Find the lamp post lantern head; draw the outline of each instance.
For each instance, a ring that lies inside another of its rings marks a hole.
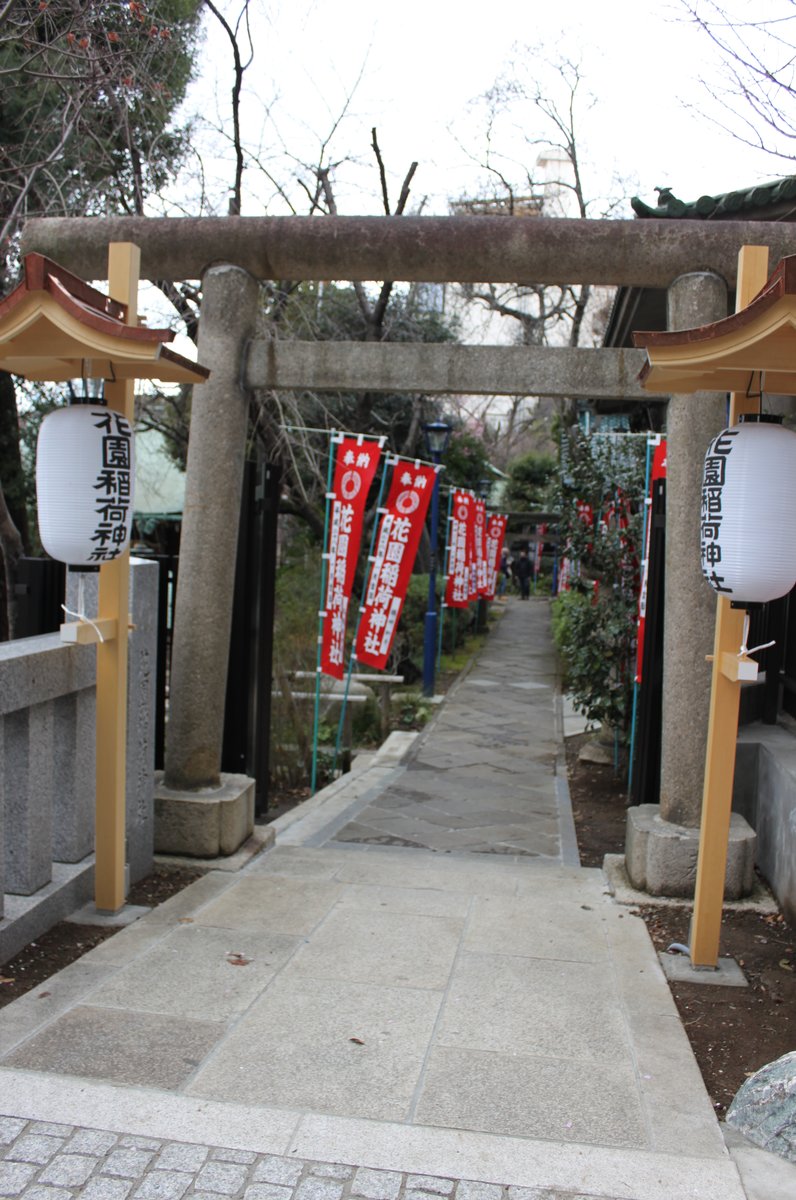
[[[448,447],[452,430],[451,424],[443,420],[426,423],[424,429],[428,449],[433,461],[437,462],[445,453]]]

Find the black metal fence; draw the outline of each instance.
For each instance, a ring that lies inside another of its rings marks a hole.
[[[15,589],[16,611],[15,637],[24,638],[57,631],[65,619],[62,607],[65,596],[65,565],[48,558],[23,557],[18,563]]]
[[[246,774],[256,779],[256,812],[262,816],[268,809],[274,592],[280,476],[278,467],[260,460],[245,465],[233,608],[221,767],[224,772]],[[136,551],[159,566],[157,697],[155,755],[157,769],[163,769],[175,601],[178,582],[179,555]]]

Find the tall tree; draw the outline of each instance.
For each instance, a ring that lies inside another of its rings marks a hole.
[[[16,0],[0,8],[0,291],[7,290],[17,270],[17,242],[22,223],[32,215],[100,215],[110,212],[143,212],[147,196],[158,191],[172,174],[188,145],[188,130],[172,123],[192,75],[199,34],[201,0]],[[21,475],[15,389],[9,377],[0,372],[0,486],[9,492],[1,506],[0,545],[8,594],[13,597],[13,569],[27,538],[24,502],[18,483]],[[0,621],[0,636],[13,636],[13,620]]]
[[[476,149],[466,149],[481,174],[476,195],[452,202],[453,212],[532,219],[540,218],[607,216],[614,212],[620,200],[615,197],[593,197],[587,185],[579,129],[586,111],[595,104],[595,98],[587,92],[580,64],[563,54],[549,53],[542,47],[518,47],[497,82],[471,105],[482,124],[482,135]],[[527,346],[592,344],[600,338],[605,295],[588,286],[486,283],[465,285],[460,292],[466,304],[484,311],[493,330],[495,318],[511,327],[510,340]],[[500,404],[499,419],[488,421],[481,403],[481,419],[491,426],[496,461],[504,463],[531,448],[549,449],[550,411],[563,405],[539,404],[536,397],[518,397]]]
[[[192,76],[199,33],[201,0],[20,0],[16,0],[0,26],[0,146],[0,238],[8,267],[20,221],[32,215],[64,214],[99,215],[109,212],[143,212],[145,199],[170,178],[187,146],[188,129],[173,126],[173,118]]]

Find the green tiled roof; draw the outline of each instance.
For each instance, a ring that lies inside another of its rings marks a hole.
[[[654,207],[647,204],[638,197],[632,197],[631,204],[637,217],[694,219],[741,218],[753,211],[780,205],[793,204],[796,208],[796,176],[790,176],[776,181],[712,196],[704,195],[694,202],[684,202],[673,195],[671,189],[667,187],[654,189],[658,192],[658,204]]]

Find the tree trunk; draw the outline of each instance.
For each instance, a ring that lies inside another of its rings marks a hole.
[[[0,477],[9,516],[21,539],[23,553],[30,553],[30,544],[27,505],[26,482],[21,459],[19,429],[15,387],[11,374],[0,370]]]

